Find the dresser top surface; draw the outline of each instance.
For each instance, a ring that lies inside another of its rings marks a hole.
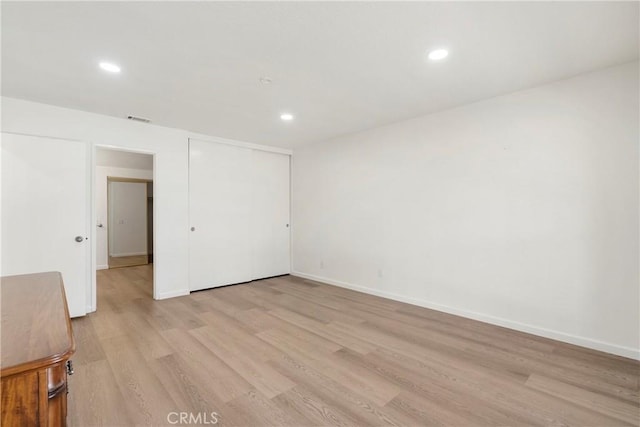
[[[2,377],[52,364],[67,358],[74,352],[75,348],[61,274],[57,272],[40,273],[1,277],[0,281],[1,335],[1,371]]]

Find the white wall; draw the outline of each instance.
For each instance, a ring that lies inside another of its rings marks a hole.
[[[188,294],[188,240],[189,236],[188,189],[188,138],[243,146],[270,151],[290,154],[291,150],[265,146],[209,136],[182,130],[135,122],[123,119],[6,97],[1,97],[2,131],[9,132],[72,139],[82,141],[93,147],[103,147],[154,154],[153,178],[154,186],[154,298],[161,299]],[[96,310],[95,273],[87,296],[87,312]],[[96,214],[94,210],[89,232],[96,253]],[[89,198],[93,201],[95,194],[90,194]],[[94,259],[91,264],[96,268]]]
[[[155,223],[154,278],[155,282],[154,297],[159,299],[188,294],[188,135],[186,131],[133,122],[127,120],[21,100],[2,97],[2,123],[3,131],[56,137],[80,140],[92,145],[99,145],[154,154],[154,205]],[[88,311],[92,311],[96,304],[94,292],[89,292]],[[96,235],[96,230],[89,230],[91,237]]]
[[[153,170],[153,156],[132,152],[97,147],[96,152],[96,165],[101,166],[116,167],[121,168],[136,169]]]
[[[104,269],[108,268],[108,225],[107,221],[108,217],[107,212],[107,177],[135,178],[140,179],[153,179],[153,171],[149,170],[124,168],[113,167],[97,166],[95,170],[95,179],[96,225],[101,223],[104,227],[96,227],[96,269]]]
[[[293,158],[293,269],[296,274],[639,359],[639,200],[638,62],[632,63],[458,108],[296,149]]]
[[[109,183],[109,255],[115,257],[142,255],[147,255],[146,196],[146,183],[126,182],[116,182]]]

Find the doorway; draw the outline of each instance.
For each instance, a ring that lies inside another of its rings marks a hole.
[[[95,147],[95,247],[96,285],[93,302],[94,311],[98,306],[109,307],[110,291],[115,294],[138,292],[140,297],[154,298],[154,199],[154,155],[104,147]]]
[[[108,269],[145,265],[153,262],[153,182],[150,180],[119,177],[107,177],[107,205],[108,231],[107,235],[108,247]]]

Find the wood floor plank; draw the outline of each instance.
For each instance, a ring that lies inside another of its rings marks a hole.
[[[226,348],[232,353],[243,354],[251,354],[253,358],[265,361],[279,356],[279,351],[274,347],[268,344],[254,336],[256,331],[233,318],[222,313],[209,312],[202,314],[202,318],[207,320],[209,326],[195,330],[202,334],[206,333],[211,338],[225,344],[218,346]]]
[[[232,410],[232,414],[243,417],[238,421],[231,422],[232,424],[243,427],[248,426],[258,426],[262,425],[300,427],[312,425],[312,421],[297,411],[288,411],[277,399],[269,399],[256,390],[251,390],[232,401],[227,403],[226,407]],[[222,418],[224,421],[224,414]]]
[[[78,352],[74,357],[73,362],[76,366],[107,359],[103,350],[102,345],[98,337],[90,317],[83,317],[74,320],[73,327],[74,336],[77,348],[81,348],[85,351]]]
[[[477,424],[477,418],[466,417],[454,409],[422,397],[413,393],[403,391],[386,405],[384,409],[391,409],[404,416],[405,421],[405,425],[428,426],[464,426]]]
[[[290,294],[283,293],[282,295],[274,296],[266,293],[262,295],[264,299],[271,302],[280,308],[284,308],[313,318],[324,323],[328,323],[336,319],[346,323],[360,323],[365,320],[351,313],[337,310],[328,307],[319,305],[309,301]]]
[[[504,425],[518,425],[527,424],[520,418],[520,414],[506,413],[497,408],[493,401],[483,399],[475,394],[473,389],[465,389],[449,382],[445,379],[439,379],[437,373],[429,374],[404,364],[393,363],[388,360],[377,360],[374,355],[370,354],[361,358],[359,362],[366,368],[384,377],[389,381],[395,384],[406,392],[419,396],[438,406],[460,415],[467,420],[466,424],[477,425],[495,424]]]
[[[276,402],[282,407],[286,408],[289,412],[309,418],[314,426],[335,426],[339,427],[354,426],[360,426],[358,419],[352,416],[352,414],[346,413],[335,406],[324,401],[303,385],[299,385],[294,388],[280,395],[275,398]]]
[[[326,328],[326,324],[317,321],[313,319],[288,310],[277,309],[268,311],[269,315],[282,319],[310,332],[323,337],[339,345],[353,350],[360,353],[365,354],[375,349],[375,345],[353,336],[336,331],[332,331]]]
[[[440,325],[447,325],[456,329],[462,329],[482,335],[486,335],[490,337],[500,337],[504,339],[508,339],[515,344],[519,346],[536,349],[543,351],[548,351],[556,348],[558,343],[552,340],[518,331],[495,325],[485,323],[447,313],[432,310],[408,304],[400,304],[394,311],[403,316],[403,320],[407,321],[408,316],[425,321],[434,328]]]
[[[129,311],[125,311],[122,316],[127,325],[126,333],[135,341],[139,351],[144,356],[146,360],[150,360],[166,356],[172,354],[173,350],[171,347],[156,329],[147,321],[146,316],[142,316],[135,312]]]
[[[208,327],[204,327],[188,331],[193,336],[206,346],[228,365],[235,370],[238,374],[266,396],[272,398],[283,392],[292,388],[296,385],[259,359],[252,358],[250,354],[240,353],[234,352],[232,346],[227,345],[223,339],[219,339],[213,329]]]
[[[133,419],[129,416],[129,411],[125,410],[126,406],[123,395],[120,391],[110,364],[107,359],[87,363],[80,367],[76,366],[76,373],[69,378],[68,411],[68,424],[72,426],[126,426],[133,425]]]
[[[223,313],[229,316],[234,316],[237,312],[246,310],[238,306],[230,304],[228,304],[224,301],[216,296],[209,295],[208,298],[203,298],[198,300],[199,304],[205,308],[204,310],[197,310],[202,313],[207,312],[216,312]],[[202,291],[197,293],[199,295],[207,295],[206,291],[204,292]]]
[[[127,325],[122,315],[122,311],[117,312],[108,309],[100,308],[96,312],[87,317],[91,322],[97,336],[101,342],[106,339],[119,336],[126,334]],[[79,321],[74,319],[74,323]]]
[[[526,384],[526,385],[554,396],[558,398],[572,402],[589,409],[593,409],[599,412],[633,425],[637,425],[638,419],[640,412],[637,406],[595,393],[537,374],[532,374]]]
[[[551,344],[528,339],[525,337],[520,337],[516,338],[512,336],[506,337],[494,331],[488,330],[471,330],[447,323],[427,320],[414,316],[407,315],[396,311],[385,311],[379,310],[375,313],[361,312],[360,314],[370,324],[387,328],[398,328],[403,330],[406,326],[412,330],[419,330],[423,335],[431,334],[449,337],[460,340],[478,343],[489,343],[493,346],[503,349],[509,350],[514,348],[514,343],[518,343],[517,349],[521,349],[526,352],[538,354],[548,354],[552,353],[555,347]]]
[[[280,349],[286,354],[329,377],[342,382],[355,393],[364,393],[373,401],[382,406],[389,401],[399,393],[399,389],[391,383],[376,375],[360,376],[349,367],[336,363],[330,354],[323,354],[286,334],[275,330],[268,330],[256,335]]]
[[[246,326],[257,332],[259,332],[270,329],[281,328],[285,321],[277,317],[271,315],[262,307],[261,307],[235,312],[233,317]]]
[[[297,384],[302,384],[311,389],[324,401],[331,401],[346,412],[354,414],[360,421],[362,425],[377,425],[400,426],[405,424],[406,417],[388,409],[384,409],[367,397],[367,393],[355,393],[349,388],[337,381],[305,364],[287,355],[281,359],[269,362],[279,371]]]
[[[194,337],[183,330],[173,329],[161,332],[163,336],[172,347],[176,356],[183,360],[184,369],[189,376],[197,377],[207,392],[224,402],[230,401],[244,394],[252,389],[251,385],[234,370]]]
[[[547,351],[538,351],[491,339],[484,339],[477,337],[468,337],[457,334],[445,334],[444,332],[415,327],[390,318],[381,318],[367,317],[367,324],[373,325],[377,330],[396,336],[404,337],[408,340],[422,345],[426,348],[436,347],[452,355],[463,353],[476,360],[481,359],[484,354],[491,353],[493,357],[483,359],[493,361],[498,358],[502,366],[507,367],[513,359],[517,357],[517,364],[528,368],[530,372],[546,373],[553,372],[556,376],[567,380],[573,384],[579,385],[596,391],[608,393],[612,396],[626,398],[630,401],[638,402],[638,395],[635,391],[637,376],[631,375],[603,366],[593,366],[580,360],[575,360]],[[601,378],[607,378],[610,382],[602,382]],[[462,342],[464,347],[459,347]]]
[[[171,411],[180,411],[179,406],[175,403],[154,372],[148,365],[143,356],[137,349],[135,341],[127,336],[120,336],[103,340],[103,346],[114,375],[118,387],[124,398],[124,405],[133,422],[140,425],[152,425],[165,424],[167,413]]]
[[[69,426],[168,425],[167,414],[172,411],[198,415],[218,413],[218,425],[229,426],[443,426],[636,426],[640,425],[640,362],[448,314],[291,276],[285,276],[197,292],[187,296],[159,301],[152,300],[153,267],[149,265],[98,271],[98,311],[73,322],[77,343],[76,374],[70,378]]]
[[[619,356],[601,352],[560,342],[554,342],[554,353],[569,358],[573,361],[581,361],[595,366],[606,367],[631,375],[637,378],[640,370],[637,361]]]
[[[482,368],[478,369],[464,361],[454,361],[414,358],[385,349],[378,349],[375,353],[369,354],[364,362],[374,369],[380,369],[388,374],[413,378],[412,386],[426,384],[454,392],[456,396],[470,396],[468,400],[472,402],[479,398],[484,404],[477,410],[481,412],[490,409],[504,413],[524,424],[539,425],[615,425],[616,421],[610,417],[594,411],[573,405],[564,404],[551,396],[536,392],[523,383],[512,381],[510,377],[498,371],[488,371]],[[360,357],[360,355],[339,352],[342,357]]]
[[[156,302],[158,309],[163,313],[165,318],[170,322],[172,328],[192,329],[201,327],[206,325],[198,315],[198,313],[194,311],[184,304],[183,300],[189,297],[177,297]]]
[[[214,412],[224,407],[224,402],[217,399],[215,395],[210,393],[209,387],[206,387],[199,377],[193,375],[193,371],[188,367],[188,363],[175,354],[171,354],[149,362],[151,367],[160,381],[164,386],[175,403],[177,408],[190,408],[193,412],[200,413],[207,413]]]

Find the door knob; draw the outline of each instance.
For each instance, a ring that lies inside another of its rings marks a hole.
[[[85,239],[81,236],[76,236],[75,239],[76,242],[83,242],[84,240]]]
[[[192,232],[195,231],[195,227],[191,227],[191,229],[190,229]]]

